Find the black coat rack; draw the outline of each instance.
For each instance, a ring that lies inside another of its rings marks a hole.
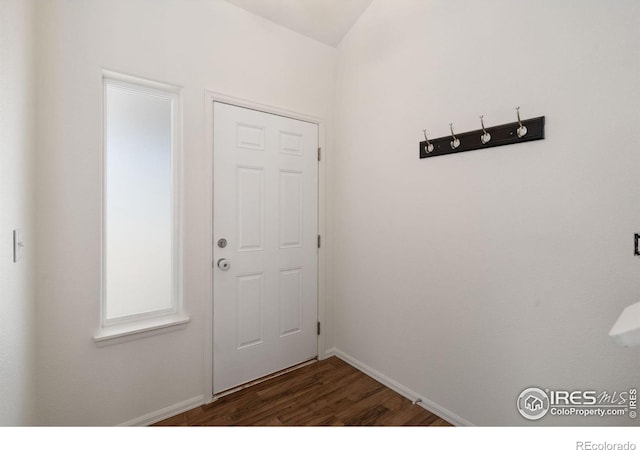
[[[422,130],[426,140],[419,143],[419,149],[420,159],[487,148],[544,139],[545,116],[520,121],[519,108],[516,108],[518,121],[486,128],[484,127],[483,116],[480,116],[482,128],[481,129],[458,134],[454,133],[453,124],[450,123],[451,135],[434,139],[427,139],[426,130]]]

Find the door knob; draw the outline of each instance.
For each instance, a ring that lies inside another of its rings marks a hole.
[[[223,258],[222,258],[217,261],[217,266],[223,271],[228,271],[230,268],[230,262],[227,260]]]

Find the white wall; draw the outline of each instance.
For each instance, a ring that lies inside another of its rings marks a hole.
[[[35,346],[33,270],[33,251],[35,242],[33,217],[34,197],[32,166],[33,151],[35,141],[33,103],[34,97],[33,2],[24,0],[0,0],[0,311],[0,425],[29,425],[34,423],[34,366]],[[13,263],[13,229],[22,229],[26,246],[23,258],[17,263]]]
[[[639,146],[640,4],[632,0],[608,2],[486,0],[375,1],[339,46],[336,84],[335,183],[335,291],[336,347],[466,421],[480,425],[529,425],[514,408],[519,391],[530,386],[618,391],[637,385],[640,362],[639,350],[618,348],[606,335],[623,307],[640,300],[640,260],[633,257],[633,233],[640,231]],[[525,117],[547,116],[546,140],[419,161],[417,143],[426,127],[433,138],[446,135],[451,121],[459,132],[479,129],[479,115],[484,113],[487,126],[514,121],[517,104]],[[632,424],[628,419],[544,418],[539,424]]]
[[[211,218],[211,149],[205,148],[204,127],[204,93],[206,89],[318,117],[328,117],[332,105],[335,49],[303,37],[220,0],[49,0],[38,2],[39,57],[41,62],[38,76],[40,141],[37,165],[39,262],[38,271],[39,374],[39,423],[46,425],[105,425],[121,423],[198,396],[203,392],[204,324],[211,319],[203,315],[206,303],[211,301],[210,270],[211,238],[208,234]],[[99,320],[101,157],[101,68],[184,86],[185,222],[185,306],[193,321],[185,329],[129,342],[98,348],[92,339]]]

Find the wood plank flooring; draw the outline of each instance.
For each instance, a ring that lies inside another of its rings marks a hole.
[[[157,426],[325,426],[331,425],[368,426],[449,426],[450,424],[420,407],[339,359],[333,357],[315,363],[228,395],[210,404],[196,408],[155,424]]]

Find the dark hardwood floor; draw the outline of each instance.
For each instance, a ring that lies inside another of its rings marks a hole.
[[[449,426],[450,424],[420,407],[339,359],[333,357],[301,368],[228,395],[210,404],[196,408],[154,424],[158,426],[302,426],[349,425],[398,426],[402,425],[423,426]]]

